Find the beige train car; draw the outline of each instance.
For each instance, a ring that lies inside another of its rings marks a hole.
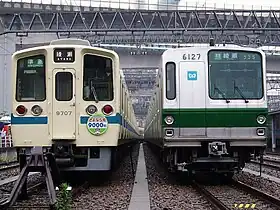
[[[63,163],[63,170],[100,171],[111,170],[117,148],[121,145],[132,142],[140,137],[128,91],[120,72],[118,55],[114,51],[90,46],[89,41],[76,39],[61,39],[52,41],[49,45],[25,49],[12,54],[12,106],[11,123],[14,146],[20,151],[24,150],[28,152],[33,146],[41,146],[45,149],[50,148],[54,154],[58,163]]]

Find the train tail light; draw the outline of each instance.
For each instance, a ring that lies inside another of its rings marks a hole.
[[[41,114],[43,110],[39,105],[34,105],[31,109],[32,114],[35,116],[37,116]]]
[[[27,110],[27,108],[25,106],[21,105],[19,105],[16,109],[17,114],[20,116],[22,116],[26,114]]]
[[[97,111],[97,110],[96,106],[92,105],[89,105],[86,109],[87,114],[92,115]]]
[[[110,105],[105,105],[102,109],[103,114],[108,115],[112,114],[113,110],[113,107]]]

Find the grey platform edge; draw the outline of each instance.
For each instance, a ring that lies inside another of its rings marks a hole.
[[[131,198],[129,208],[128,210],[150,210],[150,202],[149,191],[148,187],[147,174],[145,160],[143,148],[143,146],[141,142],[139,151],[138,164],[133,189]]]

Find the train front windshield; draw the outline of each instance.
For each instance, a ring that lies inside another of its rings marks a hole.
[[[99,56],[88,54],[84,56],[84,62],[83,81],[84,85],[83,90],[83,99],[86,101],[109,101],[113,100],[114,96],[113,95],[113,63],[111,59]]]
[[[256,52],[237,51],[227,50],[213,50],[208,52],[208,57],[209,89],[209,94],[210,98],[215,99],[242,99],[260,99],[264,96],[263,83],[263,74],[262,57],[260,53]]]
[[[46,84],[45,79],[46,81],[45,66],[45,56],[43,55],[38,55],[36,56],[28,57],[20,59],[17,61],[17,69],[16,76],[17,74],[16,87],[17,85],[16,94],[16,100],[19,101],[44,101],[46,98]]]

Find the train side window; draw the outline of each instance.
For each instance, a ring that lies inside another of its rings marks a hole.
[[[18,60],[17,62],[16,83],[16,99],[18,102],[29,101],[44,101],[46,98],[46,84],[45,61],[45,56],[43,55],[35,55],[37,56],[32,56],[23,58]]]
[[[68,101],[72,100],[73,96],[73,77],[72,73],[68,72],[57,72],[55,76],[55,97],[57,101]]]
[[[113,63],[112,59],[100,56],[88,54],[86,54],[85,56],[84,54],[83,73],[83,99],[86,101],[109,101],[113,100],[114,96],[113,85]]]
[[[166,98],[169,100],[174,100],[176,97],[176,67],[175,63],[171,62],[167,62],[169,63],[166,63]]]

